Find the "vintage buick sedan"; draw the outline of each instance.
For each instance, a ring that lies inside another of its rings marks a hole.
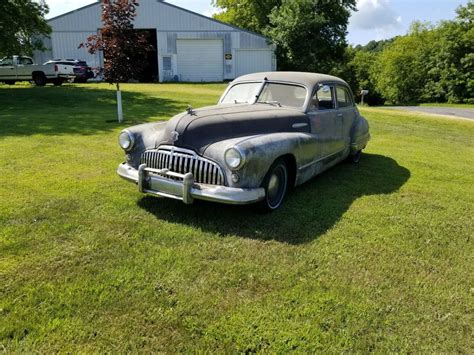
[[[126,161],[119,165],[117,172],[121,177],[138,185],[139,192],[180,200],[190,205],[196,199],[232,204],[244,204],[259,203],[262,208],[271,211],[280,207],[289,187],[300,185],[345,159],[357,163],[370,138],[367,120],[359,114],[350,89],[346,82],[336,77],[321,74],[292,72],[268,72],[242,76],[230,83],[216,106],[195,109],[191,107],[166,122],[148,123],[128,128],[120,133],[119,144],[126,153]]]

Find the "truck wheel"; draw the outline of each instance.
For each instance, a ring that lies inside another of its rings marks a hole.
[[[287,191],[288,187],[288,169],[286,164],[283,159],[278,159],[273,163],[268,172],[263,182],[262,186],[265,190],[265,198],[260,203],[260,208],[264,211],[268,212],[273,211],[280,207],[283,201]]]
[[[52,80],[53,85],[56,86],[60,86],[62,85],[64,81],[61,79],[56,79]]]
[[[33,82],[34,80],[35,85],[40,86],[45,86],[47,82],[45,75],[42,73],[35,73],[33,77]]]
[[[13,80],[7,80],[6,79],[5,84],[10,85],[14,85],[15,83],[15,81]]]

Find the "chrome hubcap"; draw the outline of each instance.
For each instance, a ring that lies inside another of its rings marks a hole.
[[[282,200],[285,192],[286,191],[287,177],[286,169],[281,165],[276,167],[273,171],[268,183],[267,188],[267,200],[270,206],[274,208],[278,207]]]
[[[270,179],[268,186],[268,193],[271,201],[272,200],[273,200],[278,193],[280,184],[279,177],[275,174],[273,174]]]

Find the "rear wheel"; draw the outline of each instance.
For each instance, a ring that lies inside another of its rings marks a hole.
[[[7,80],[6,79],[5,84],[10,85],[14,85],[15,83],[15,81],[13,80]]]
[[[42,73],[35,73],[33,77],[33,82],[34,80],[35,85],[40,86],[45,86],[47,82],[45,75]]]
[[[277,159],[270,168],[266,176],[262,185],[265,190],[265,196],[264,200],[260,202],[260,206],[262,210],[267,211],[271,211],[275,210],[280,207],[283,201],[287,191],[288,187],[288,169],[286,164],[283,159]]]

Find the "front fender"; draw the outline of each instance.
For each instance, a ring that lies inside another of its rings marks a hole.
[[[211,145],[205,150],[204,155],[209,158],[217,162],[223,167],[228,182],[230,186],[252,188],[260,187],[264,178],[273,162],[280,157],[290,155],[294,157],[296,163],[297,173],[299,167],[311,162],[317,154],[318,146],[315,137],[308,133],[295,132],[293,133],[276,133],[230,139],[218,142]],[[245,163],[243,167],[237,171],[233,171],[228,168],[224,158],[225,150],[235,146],[245,155]],[[239,183],[234,183],[231,178],[232,173],[237,173],[240,178]]]

